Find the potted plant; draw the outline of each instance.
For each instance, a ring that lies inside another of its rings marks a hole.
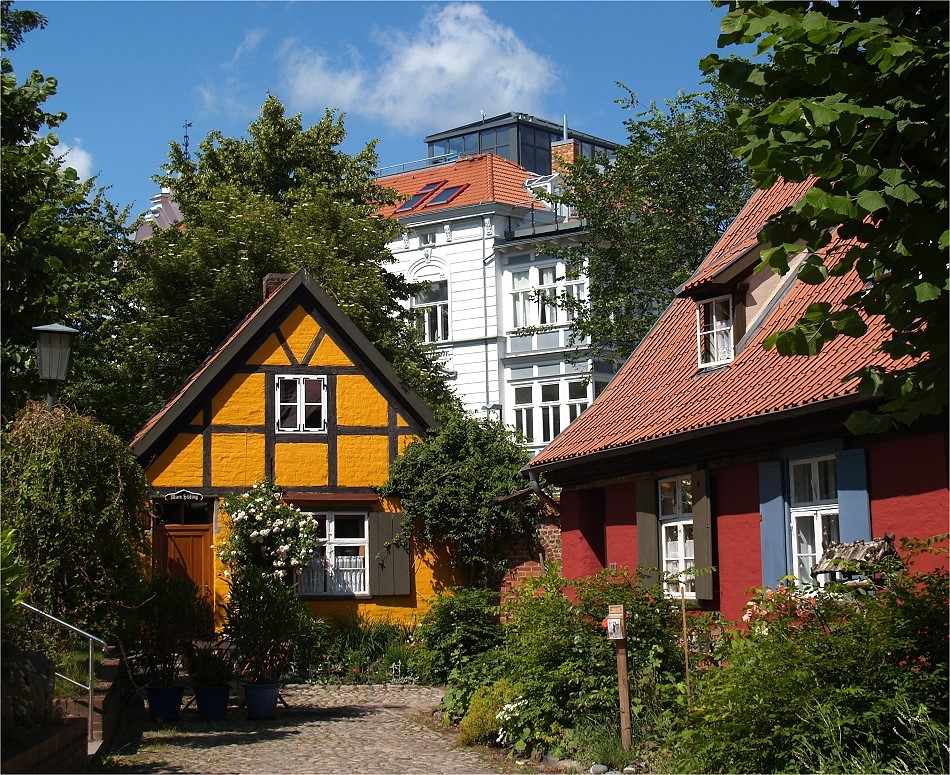
[[[139,656],[146,680],[146,691],[151,719],[155,721],[176,721],[179,716],[184,689],[182,670],[182,655],[194,640],[211,638],[213,631],[213,614],[211,606],[191,579],[173,576],[166,573],[156,573],[146,585],[146,597],[136,609]]]
[[[188,666],[199,716],[204,721],[223,720],[226,715],[230,693],[230,685],[234,672],[231,658],[226,650],[213,646],[191,648],[189,651]]]
[[[225,498],[224,509],[227,515],[223,540],[217,546],[218,555],[226,567],[230,590],[225,630],[235,648],[236,672],[243,685],[249,718],[268,718],[275,716],[281,678],[290,670],[296,644],[302,639],[311,638],[317,625],[296,595],[296,571],[306,564],[319,543],[319,525],[313,517],[284,502],[279,489],[271,481],[254,485],[248,492]]]

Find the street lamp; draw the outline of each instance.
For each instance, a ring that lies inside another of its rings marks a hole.
[[[37,326],[32,329],[37,335],[37,343],[38,369],[40,378],[47,381],[48,386],[47,399],[47,410],[52,411],[55,401],[57,383],[65,380],[69,367],[72,337],[79,332],[75,329],[57,324],[52,324],[41,326]]]

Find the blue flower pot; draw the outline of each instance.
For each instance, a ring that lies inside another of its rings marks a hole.
[[[230,685],[215,685],[213,686],[196,686],[194,690],[196,703],[199,717],[202,721],[217,721],[225,719],[229,701]]]
[[[266,684],[259,684],[243,683],[247,714],[248,719],[268,719],[276,716],[278,698],[280,683]]]
[[[146,691],[151,721],[178,721],[184,692],[184,687],[146,687]]]

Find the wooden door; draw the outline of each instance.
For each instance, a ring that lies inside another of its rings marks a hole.
[[[156,570],[167,572],[174,577],[187,577],[194,581],[200,590],[210,597],[212,593],[214,569],[212,543],[212,524],[166,524],[156,523],[154,533]]]

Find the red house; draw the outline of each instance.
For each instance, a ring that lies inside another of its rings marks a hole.
[[[912,428],[883,435],[854,436],[842,424],[849,414],[869,402],[857,394],[857,380],[844,379],[861,365],[890,361],[876,349],[885,333],[874,320],[863,338],[837,337],[813,357],[784,357],[763,349],[763,339],[774,330],[792,325],[814,301],[837,303],[862,285],[856,273],[813,286],[796,281],[794,270],[783,277],[760,269],[757,234],[769,218],[798,200],[811,185],[809,181],[758,190],[597,401],[526,466],[528,477],[561,487],[563,572],[575,579],[609,566],[650,567],[680,573],[691,567],[717,569],[666,586],[678,598],[681,590],[699,606],[737,620],[754,587],[772,586],[789,573],[811,584],[810,569],[822,555],[822,543],[873,539],[888,534],[924,538],[948,532],[947,417],[926,418]]]

